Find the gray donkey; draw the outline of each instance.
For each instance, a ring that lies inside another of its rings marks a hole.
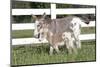
[[[75,16],[69,16],[64,18],[58,19],[53,19],[47,18],[46,14],[44,13],[41,18],[37,18],[36,16],[32,15],[32,16],[36,21],[35,20],[35,25],[34,36],[39,38],[40,41],[44,39],[45,38],[47,39],[50,45],[50,55],[54,54],[53,53],[54,48],[58,54],[60,52],[58,46],[63,45],[65,44],[67,49],[68,49],[68,53],[73,53],[71,52],[77,53],[76,47],[77,48],[81,48],[81,44],[79,39],[80,31],[80,26],[82,22],[83,24],[83,22],[87,24],[89,24],[89,23],[88,21]]]

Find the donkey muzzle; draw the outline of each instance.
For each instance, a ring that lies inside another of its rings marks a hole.
[[[40,38],[40,33],[39,33],[34,36],[36,38]]]
[[[87,24],[89,24],[89,21],[84,22]]]

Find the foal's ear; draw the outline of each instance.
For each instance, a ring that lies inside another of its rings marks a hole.
[[[44,12],[42,16],[45,20],[46,17],[46,13]]]
[[[33,19],[35,19],[36,21],[37,17],[35,15],[31,14]]]

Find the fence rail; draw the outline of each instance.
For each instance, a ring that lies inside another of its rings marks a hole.
[[[61,9],[57,9],[53,10],[56,11],[53,13],[60,14],[95,14],[95,8],[71,8],[63,9],[59,8]],[[45,12],[48,16],[49,15],[51,14],[51,9],[12,9],[12,15],[31,15],[32,14],[37,15],[41,15]]]
[[[42,2],[51,3],[55,3],[68,4],[74,4],[87,5],[96,5],[96,0],[91,0],[93,1],[89,0],[15,0],[18,1],[22,1],[35,2]]]
[[[18,23],[20,24],[12,24],[12,30],[23,30],[34,29],[34,23],[20,23],[22,24]],[[80,25],[83,27],[94,27],[95,25],[95,21],[90,21],[90,25],[89,23],[88,25],[83,23],[83,24]]]
[[[35,44],[44,43],[48,43],[48,41],[47,40],[39,41],[38,39],[34,38],[20,38],[16,39],[12,39],[12,44],[15,45],[20,45],[25,44],[23,45],[27,44],[25,45],[31,44]],[[91,40],[95,39],[95,34],[83,34],[82,35],[81,34],[79,38],[81,39],[79,40]]]

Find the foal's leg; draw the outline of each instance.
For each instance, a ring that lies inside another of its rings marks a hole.
[[[50,46],[50,51],[49,52],[51,56],[53,53],[53,49],[54,51],[54,48],[58,55],[60,52],[58,46],[57,46],[53,45],[55,46]]]
[[[72,54],[72,50],[70,45],[71,43],[68,37],[65,41],[66,47],[68,49],[68,53]]]
[[[81,41],[79,39],[76,41],[77,47],[77,48],[81,49]]]
[[[59,45],[55,45],[54,48],[58,55],[60,52],[58,46]]]
[[[81,48],[81,42],[79,38],[80,33],[79,35],[79,33],[77,34],[74,33],[74,40],[75,38],[74,42],[77,48]]]
[[[75,40],[74,41],[75,44],[77,48],[81,48],[81,43],[79,39],[80,31],[81,33],[80,29],[80,25],[79,24],[73,27],[73,36]]]
[[[74,44],[73,45],[73,40],[69,41],[72,43],[70,43],[71,45],[70,46],[74,53],[77,54],[77,50]]]
[[[75,37],[75,43],[77,48],[81,49],[81,42],[79,38],[79,35],[81,34],[76,34]]]
[[[71,55],[73,51],[76,55],[77,53],[77,51],[75,46],[73,42],[73,39],[71,37],[69,40],[69,44],[67,45],[68,51]]]
[[[50,51],[49,52],[51,56],[53,53],[53,49],[54,49],[51,45],[50,47]]]
[[[71,44],[71,33],[68,32],[63,35],[63,36],[66,46],[67,50],[68,48],[68,53],[72,54],[70,53],[72,53]]]

